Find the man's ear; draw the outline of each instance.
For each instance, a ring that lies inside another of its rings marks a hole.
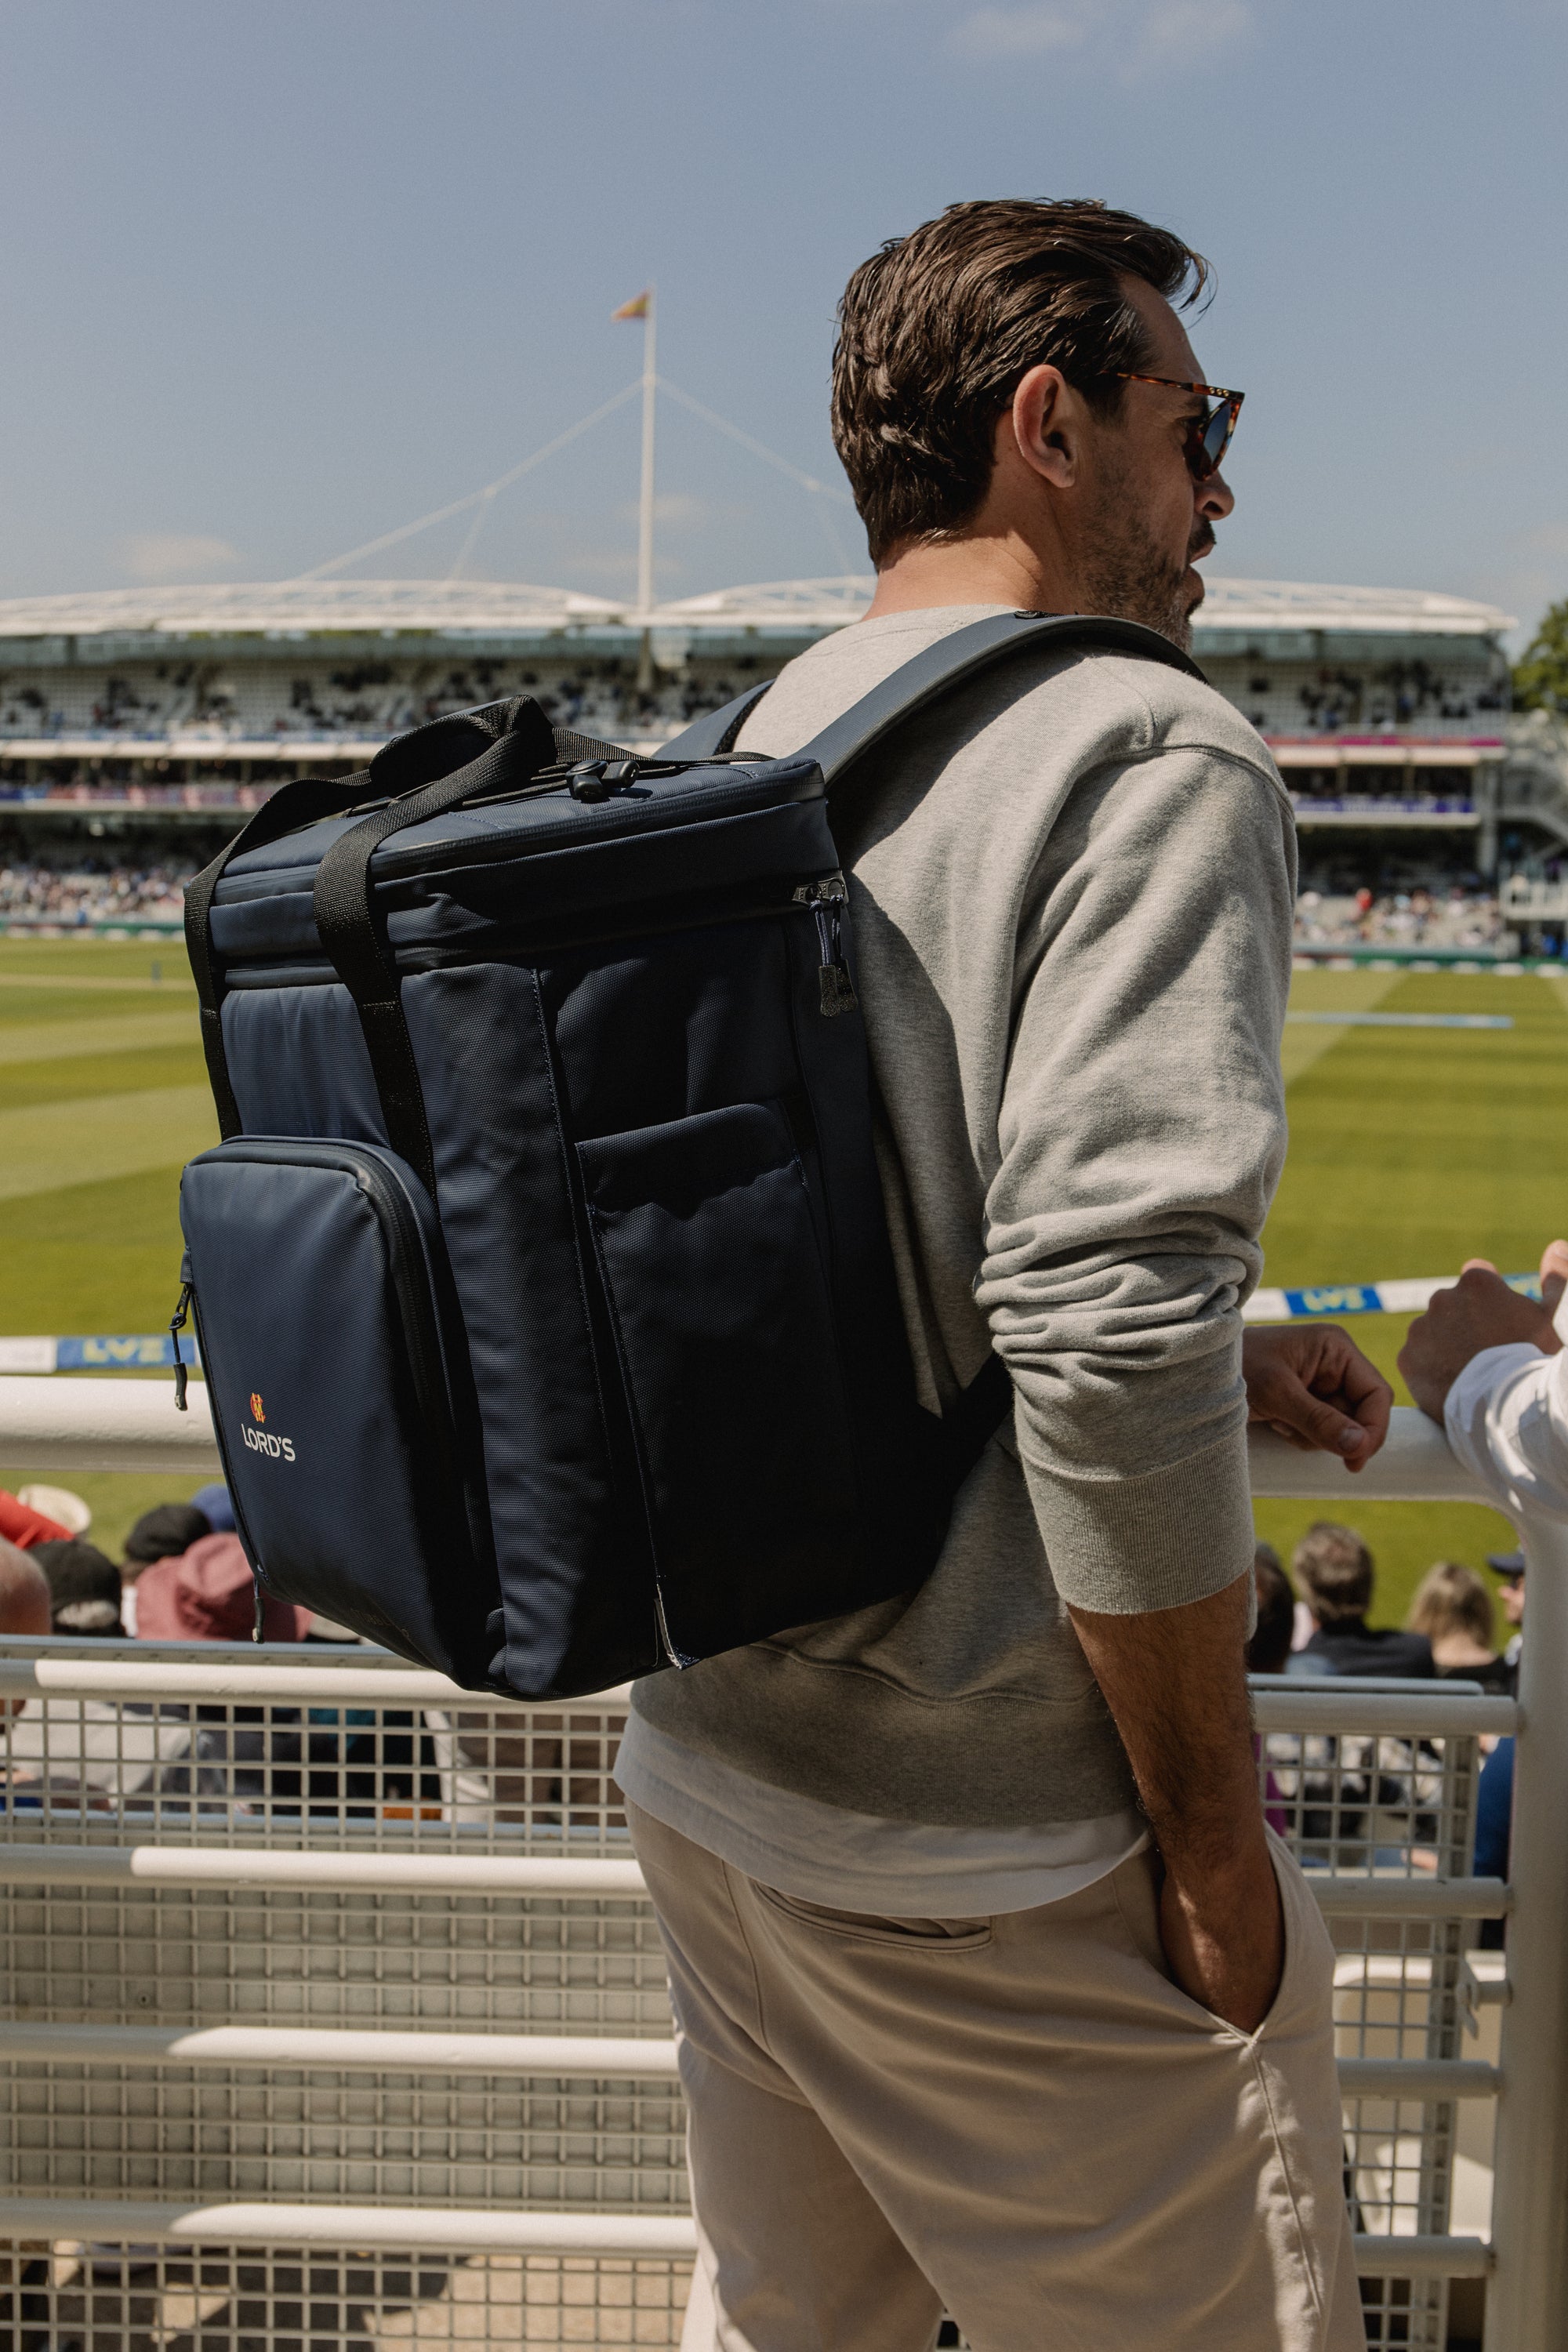
[[[1028,371],[1018,383],[1009,413],[1001,422],[1001,436],[1011,441],[1018,457],[1029,470],[1058,489],[1071,488],[1078,478],[1084,404],[1055,366],[1042,363]]]

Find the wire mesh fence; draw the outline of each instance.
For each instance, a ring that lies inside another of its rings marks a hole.
[[[115,2246],[62,2241],[0,2254],[0,2340],[10,2352],[164,2352],[199,2345],[204,2352],[370,2352],[374,2347],[470,2347],[499,2345],[615,2352],[624,2347],[678,2347],[691,2265],[682,2260],[536,2255],[457,2257],[438,2252],[311,2251],[278,2247]]]
[[[0,1648],[12,1707],[27,1655],[47,1656],[53,1681],[0,1723],[0,2005],[16,2024],[333,2029],[667,2039],[669,2022],[658,1931],[638,1894],[425,1892],[401,1887],[23,1884],[5,1876],[35,1846],[342,1854],[631,1858],[613,1769],[625,1696],[537,1706],[416,1698],[366,1654],[272,1654],[288,1686],[277,1698],[257,1693],[267,1654],[90,1644],[90,1660],[16,1643]],[[0,2063],[0,2180],[12,2198],[105,2200],[104,2243],[50,2239],[11,2252],[0,2347],[184,2344],[256,2347],[371,2343],[678,2344],[687,2267],[679,2258],[419,2253],[112,2243],[113,2200],[286,2202],[616,2215],[670,2215],[685,2210],[681,2105],[674,2077],[444,2073],[436,2066],[139,2063],[110,2045],[88,2062],[5,2056]],[[1314,1880],[1335,1882],[1336,2015],[1342,2059],[1445,2059],[1462,2054],[1461,1973],[1473,1920],[1401,1914],[1388,1891],[1463,1878],[1469,1868],[1480,1746],[1477,1732],[1334,1726],[1345,1685],[1262,1696],[1259,1767],[1266,1805]],[[1448,2228],[1458,2110],[1452,2098],[1352,2095],[1345,2098],[1345,2184],[1356,2230],[1378,2238],[1438,2236]],[[1438,2352],[1447,2293],[1441,2278],[1364,2281],[1371,2352]]]

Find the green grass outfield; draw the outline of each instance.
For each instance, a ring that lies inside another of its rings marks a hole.
[[[1268,1281],[1284,1286],[1455,1272],[1466,1254],[1489,1255],[1509,1272],[1533,1265],[1543,1242],[1568,1223],[1568,982],[1543,977],[1365,971],[1299,972],[1293,1002],[1300,1009],[1508,1013],[1510,1033],[1294,1027],[1286,1033],[1291,1153],[1267,1237]],[[5,1269],[4,1328],[9,1334],[153,1331],[165,1325],[178,1287],[177,1172],[184,1160],[216,1139],[196,1030],[195,999],[179,943],[0,940],[0,1264]],[[1420,1572],[1439,1556],[1472,1561],[1511,1540],[1505,1521],[1465,1507],[1384,1504],[1351,1511],[1380,1558],[1379,1617],[1396,1621]],[[164,1494],[157,1479],[84,1476],[77,1482],[95,1508],[97,1538],[113,1550],[133,1516]],[[1367,1316],[1350,1328],[1391,1375],[1405,1318]],[[1259,1529],[1286,1551],[1312,1515],[1304,1506],[1260,1504]]]

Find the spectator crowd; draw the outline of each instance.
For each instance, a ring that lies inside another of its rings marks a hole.
[[[190,874],[167,864],[130,866],[68,854],[59,861],[17,860],[0,866],[0,925],[8,921],[68,928],[94,923],[119,925],[144,919],[175,922],[183,917],[183,890]]]
[[[1298,897],[1295,932],[1298,946],[1322,949],[1379,947],[1511,955],[1519,951],[1518,937],[1508,926],[1493,893],[1457,883],[1445,887],[1416,887],[1377,894],[1368,886],[1335,892],[1307,886]]]

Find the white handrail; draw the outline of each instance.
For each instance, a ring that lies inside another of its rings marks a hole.
[[[1304,1453],[1259,1425],[1248,1432],[1251,1486],[1258,1498],[1323,1500],[1348,1507],[1359,1500],[1448,1500],[1487,1503],[1491,1499],[1456,1460],[1439,1426],[1412,1408],[1395,1408],[1385,1445],[1363,1471],[1352,1474],[1338,1456],[1326,1453]]]
[[[647,1890],[637,1862],[591,1854],[541,1857],[421,1853],[405,1848],[307,1850],[232,1845],[33,1843],[0,1842],[0,1886],[149,1886],[288,1891],[468,1893],[521,1896],[644,1897]],[[1372,1872],[1313,1873],[1307,1881],[1324,1915],[1407,1919],[1500,1916],[1511,1908],[1511,1888],[1494,1877],[1436,1879]]]
[[[0,1843],[0,1886],[73,1885],[266,1890],[297,1892],[418,1892],[433,1895],[483,1894],[521,1896],[644,1897],[644,1881],[637,1863],[593,1855],[538,1857],[371,1851],[138,1844],[130,1846]]]
[[[600,2211],[526,2211],[395,2206],[251,2202],[193,2205],[168,2202],[0,2196],[0,2242],[71,2239],[120,2245],[158,2240],[217,2245],[243,2244],[437,2250],[454,2252],[510,2252],[688,2257],[695,2252],[695,2225],[685,2214],[620,2216]]]
[[[527,2078],[670,2081],[679,2075],[677,2043],[668,2038],[491,2033],[477,2031],[302,2028],[284,2025],[195,2027],[7,2022],[3,2032],[5,2058],[13,2062],[163,2067],[280,2068],[351,2072],[506,2075]],[[1499,2070],[1482,2060],[1341,2058],[1337,2063],[1341,2091],[1348,2097],[1400,2099],[1494,2099]]]
[[[257,2066],[383,2073],[491,2074],[549,2078],[672,2079],[678,2074],[677,2044],[668,2038],[511,2034],[429,2030],[409,2031],[249,2025],[208,2027],[58,2024],[6,2021],[2,2034],[5,2061],[165,2066]],[[1469,2091],[1449,2091],[1446,2095],[1489,2095],[1479,2079],[1493,2071],[1481,2062],[1438,2062],[1461,2066],[1474,2082]]]
[[[187,1391],[187,1412],[176,1412],[172,1378],[0,1376],[0,1467],[22,1467],[37,1471],[121,1471],[220,1477],[223,1474],[205,1383],[192,1380]]]

